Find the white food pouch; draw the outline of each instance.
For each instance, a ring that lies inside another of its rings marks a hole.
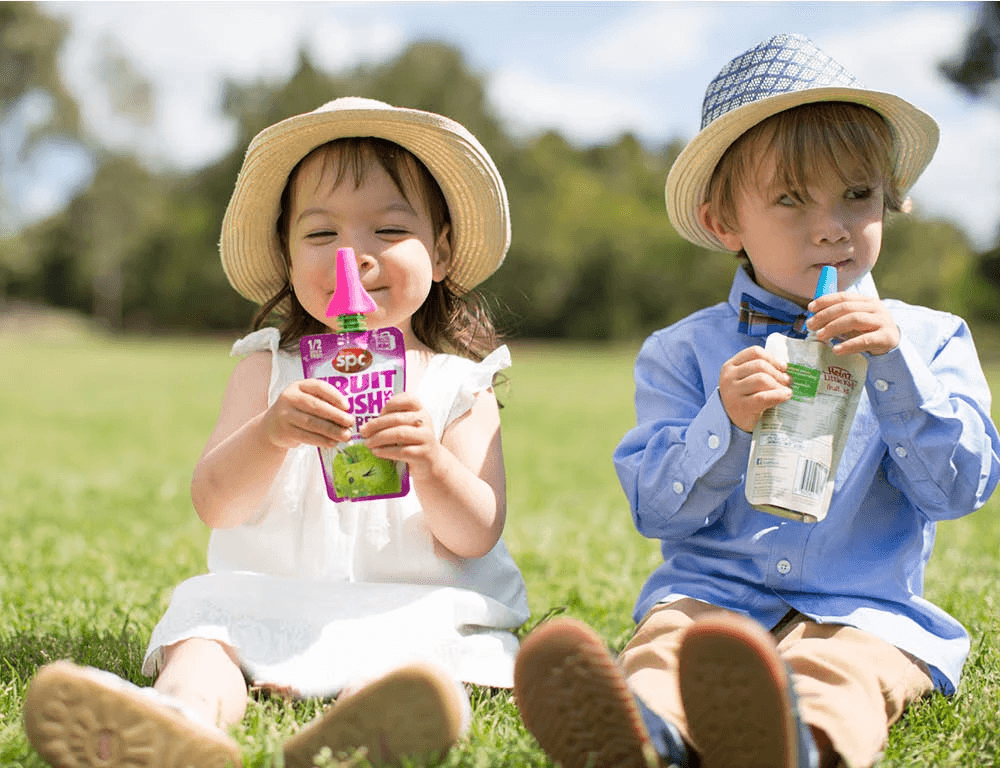
[[[775,333],[767,337],[765,349],[787,364],[787,371],[792,379],[792,398],[764,412],[753,431],[745,487],[746,499],[758,510],[809,523],[821,522],[827,515],[834,486],[837,467],[852,425],[867,373],[867,361],[862,354],[836,356],[828,345],[813,338],[798,340]],[[817,295],[832,291],[818,288]],[[835,270],[833,286],[836,291]]]

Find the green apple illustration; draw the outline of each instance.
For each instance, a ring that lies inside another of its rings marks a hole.
[[[354,441],[338,450],[333,461],[334,488],[338,496],[345,498],[356,498],[397,494],[401,492],[401,481],[393,461],[377,458],[361,441]]]

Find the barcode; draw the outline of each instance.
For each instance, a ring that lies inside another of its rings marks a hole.
[[[828,471],[826,466],[816,461],[800,458],[797,464],[793,488],[793,492],[803,495],[814,497],[819,497],[826,482]]]

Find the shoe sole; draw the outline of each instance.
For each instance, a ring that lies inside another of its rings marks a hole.
[[[43,666],[34,677],[25,696],[24,723],[29,741],[46,761],[57,768],[241,768],[238,746],[219,730],[193,722],[183,714],[155,704],[136,692],[107,685],[80,667],[65,660]]]
[[[541,625],[523,641],[515,662],[514,694],[522,720],[549,757],[563,768],[648,768],[661,765],[624,676],[600,637],[584,623],[571,618],[558,618]]]
[[[315,756],[326,746],[334,755],[365,748],[367,760],[376,765],[395,765],[404,757],[412,759],[439,759],[461,736],[462,712],[453,680],[432,668],[415,665],[396,670],[334,703],[324,714],[287,740],[284,746],[284,759],[286,768],[312,768]]]
[[[788,675],[770,634],[754,622],[741,616],[722,615],[700,619],[685,632],[679,651],[679,684],[691,739],[701,759],[701,768],[797,768],[797,728]]]

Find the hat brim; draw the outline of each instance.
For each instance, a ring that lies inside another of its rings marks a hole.
[[[685,239],[711,250],[727,250],[720,240],[700,222],[699,211],[706,198],[709,182],[716,166],[728,147],[749,129],[775,114],[803,104],[830,101],[852,102],[866,106],[881,114],[892,131],[895,150],[895,176],[901,192],[905,193],[911,188],[933,157],[939,138],[939,128],[931,116],[900,98],[891,94],[859,88],[841,87],[822,87],[780,94],[741,106],[716,119],[697,134],[678,156],[668,175],[665,187],[666,206],[672,225]]]
[[[442,189],[451,217],[452,257],[446,279],[457,294],[469,291],[498,269],[509,247],[511,234],[506,190],[492,159],[476,138],[457,122],[437,114],[358,99],[363,106],[330,108],[336,101],[309,113],[290,117],[261,131],[250,143],[223,221],[220,242],[220,254],[225,274],[238,293],[260,305],[272,299],[284,286],[287,273],[276,229],[282,192],[295,165],[316,147],[339,138],[369,136],[393,141],[419,157]]]

